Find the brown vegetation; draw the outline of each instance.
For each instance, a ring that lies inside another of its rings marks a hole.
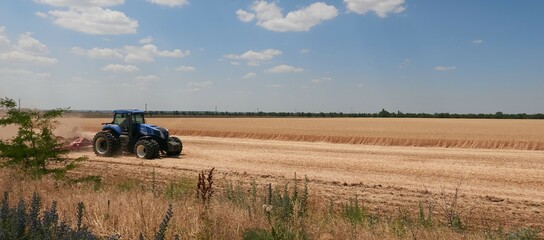
[[[284,192],[283,183],[275,183],[272,192],[272,205],[268,205],[268,184],[238,182],[234,185],[225,177],[209,204],[205,205],[194,195],[195,185],[196,179],[169,176],[162,171],[157,171],[157,183],[153,183],[151,179],[118,178],[111,175],[104,175],[104,184],[99,188],[85,183],[71,185],[46,178],[39,181],[19,179],[8,172],[0,172],[0,191],[9,191],[12,206],[20,199],[30,199],[35,192],[43,197],[42,204],[48,207],[53,201],[57,201],[57,207],[61,219],[73,224],[77,222],[76,210],[79,202],[86,203],[82,222],[90,231],[101,236],[116,236],[122,239],[137,239],[141,234],[147,239],[152,239],[170,203],[173,211],[166,233],[166,239],[173,239],[173,235],[178,235],[183,239],[241,239],[249,233],[270,233],[272,228],[284,236],[276,239],[401,239],[407,238],[424,239],[484,239],[488,236],[494,236],[498,239],[505,239],[511,233],[535,234],[537,230],[526,229],[512,230],[502,230],[493,225],[481,230],[467,230],[450,226],[442,215],[427,211],[427,205],[415,209],[401,208],[396,214],[376,216],[366,211],[368,203],[365,199],[320,201],[310,192],[306,213],[299,215],[300,205],[290,197],[291,209],[286,209],[282,202],[285,196],[295,197],[292,179],[288,192]],[[158,185],[158,195],[152,192],[152,184]],[[303,187],[299,185],[299,194],[304,195]],[[149,177],[153,173],[142,169]],[[132,174],[121,169],[120,174]],[[418,216],[418,211],[423,212],[424,216]],[[174,191],[170,186],[175,184]]]
[[[174,135],[189,136],[202,136],[228,138],[244,138],[266,140],[342,143],[387,146],[400,146],[493,149],[544,150],[544,120],[453,119],[390,119],[332,118],[319,119],[305,118],[149,118],[149,122],[168,128]],[[66,122],[78,122],[85,131],[98,131],[100,122],[110,121],[106,119],[71,119]]]

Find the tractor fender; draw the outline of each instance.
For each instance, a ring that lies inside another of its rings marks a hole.
[[[102,131],[110,131],[116,135],[117,136],[121,135],[122,134],[122,130],[120,126],[119,125],[107,124],[102,127]]]

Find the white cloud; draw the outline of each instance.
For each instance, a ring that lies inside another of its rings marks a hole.
[[[282,73],[299,72],[303,72],[304,70],[303,68],[299,68],[288,65],[282,64],[284,65],[279,65],[274,67],[267,70],[266,71],[266,72],[271,73]]]
[[[242,79],[249,79],[253,78],[257,76],[257,74],[253,72],[250,72],[248,73],[243,76],[242,75]]]
[[[122,58],[122,54],[118,51],[119,50],[106,48],[102,49],[98,48],[94,48],[88,51],[88,56],[92,58]]]
[[[20,36],[17,43],[17,48],[25,52],[37,54],[42,55],[49,53],[47,46],[36,39],[32,37],[32,33],[28,32],[27,33],[20,35]]]
[[[92,58],[107,58],[124,59],[124,61],[129,63],[140,62],[150,62],[154,61],[156,57],[168,57],[177,58],[184,57],[190,55],[190,51],[187,50],[183,51],[179,49],[176,49],[172,51],[163,50],[159,50],[158,47],[152,44],[147,44],[143,46],[130,46],[128,45],[121,48],[95,48],[88,50],[82,48],[76,47],[72,48],[72,53],[77,55],[86,56]]]
[[[35,15],[39,17],[46,18],[49,16],[45,13],[43,12],[36,12]]]
[[[139,76],[135,77],[135,79],[136,81],[145,82],[157,81],[161,79],[160,78],[154,75],[150,75],[146,76]]]
[[[0,69],[0,77],[7,78],[28,78],[32,79],[41,78],[50,78],[51,74],[49,73],[38,73],[31,71],[23,69]]]
[[[449,71],[456,70],[456,66],[437,66],[433,68],[435,69],[433,70],[440,71]]]
[[[484,41],[480,39],[475,39],[477,40],[473,40],[472,43],[478,45],[483,43]]]
[[[205,88],[210,88],[213,84],[213,82],[211,81],[205,81],[203,82],[191,82],[186,85],[189,89],[186,90],[193,92],[199,91]]]
[[[41,56],[37,56],[32,54],[15,50],[17,51],[13,51],[5,53],[0,53],[0,60],[2,61],[15,62],[23,63],[27,63],[46,66],[53,65],[58,63],[58,60],[54,58],[45,57]]]
[[[124,49],[125,54],[124,60],[127,62],[150,62],[154,61],[154,58],[158,56],[161,57],[171,57],[175,58],[184,57],[190,55],[190,51],[186,50],[182,52],[179,48],[172,51],[160,50],[153,44],[147,44],[143,46],[125,46]]]
[[[119,59],[123,58],[122,52],[117,49],[105,48],[95,48],[88,50],[76,47],[73,47],[71,52],[77,55],[86,56],[92,58],[114,59]]]
[[[315,78],[317,79],[312,79],[311,82],[316,84],[324,82],[333,81],[333,78],[331,77],[325,76],[327,77]]]
[[[409,59],[405,59],[397,66],[400,68],[406,68],[410,66],[411,64],[411,60]]]
[[[65,11],[57,10],[49,11],[48,13],[52,18],[54,23],[62,27],[72,30],[88,34],[99,35],[110,35],[133,34],[137,33],[138,23],[137,21],[128,17],[122,12],[96,7],[91,7],[87,8],[71,8]]]
[[[209,81],[199,82],[193,82],[195,81],[188,83],[187,86],[190,87],[209,87],[214,84],[212,83],[214,82]]]
[[[372,11],[381,18],[385,18],[390,13],[398,13],[402,12],[407,8],[403,5],[405,0],[344,0],[344,2],[348,11],[357,13],[358,14],[365,14],[368,12]]]
[[[362,83],[358,83],[356,86],[360,88],[365,86],[364,85],[363,83]]]
[[[111,64],[108,65],[103,67],[102,70],[105,71],[112,72],[125,73],[129,73],[139,71],[139,70],[136,66],[130,65]]]
[[[52,6],[57,7],[83,8],[94,7],[108,7],[120,5],[124,4],[125,0],[35,0],[35,2]]]
[[[308,53],[312,50],[308,49],[302,49],[298,52],[305,54],[306,53]]]
[[[50,58],[45,56],[49,53],[47,46],[38,40],[32,37],[32,33],[25,33],[20,35],[17,43],[13,44],[5,34],[5,27],[1,26],[0,29],[0,61],[12,63],[25,63],[46,66],[57,64],[58,60],[54,58]]]
[[[196,68],[191,66],[181,66],[177,68],[176,67],[176,71],[188,72],[192,72],[196,71]]]
[[[84,48],[76,47],[72,47],[71,52],[74,54],[82,56],[88,56],[87,51],[89,50],[82,49]]]
[[[5,34],[5,28],[4,26],[0,26],[0,50],[1,50],[5,48],[11,48],[11,42]]]
[[[270,60],[276,56],[281,55],[282,51],[275,49],[265,49],[267,50],[257,51],[250,50],[242,54],[236,55],[238,54],[233,54],[225,55],[224,57],[229,59],[240,60],[244,60],[248,61],[248,65],[253,66],[258,66],[262,61],[266,61]]]
[[[147,0],[148,2],[164,6],[173,7],[180,7],[185,5],[189,3],[188,2],[187,0]]]
[[[232,61],[234,62],[230,62],[231,65],[238,66],[241,64],[238,62]]]
[[[280,88],[283,86],[279,84],[270,84],[272,85],[268,85],[268,87],[273,88]]]
[[[152,43],[154,39],[150,36],[147,37],[139,40],[139,43],[144,44],[148,44]]]
[[[252,21],[255,17],[255,14],[251,13],[248,12],[241,9],[240,9],[236,11],[236,15],[237,14],[239,20],[244,22],[248,22]]]
[[[325,4],[324,2],[317,2],[303,8],[290,12],[285,16],[283,16],[282,11],[275,3],[269,3],[266,1],[261,0],[259,1],[255,1],[249,9],[254,12],[252,13],[240,9],[236,13],[241,21],[248,22],[257,19],[257,25],[262,27],[268,30],[280,32],[293,32],[308,31],[313,27],[324,21],[332,19],[338,15],[338,11],[334,6]]]
[[[60,8],[67,8],[67,10],[52,10],[47,13],[37,12],[36,15],[40,17],[52,19],[54,23],[64,28],[88,34],[103,35],[133,34],[137,32],[138,25],[137,21],[128,17],[122,12],[105,8],[124,4],[126,0],[33,0],[36,2]]]
[[[190,51],[187,50],[183,51],[179,50],[181,49],[176,49],[173,51],[169,51],[165,50],[163,51],[159,51],[157,48],[157,51],[153,51],[157,56],[166,57],[173,57],[175,58],[180,57],[184,57],[190,55]]]

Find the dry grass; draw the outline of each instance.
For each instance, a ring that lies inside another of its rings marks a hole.
[[[135,190],[120,190],[118,186],[128,178],[118,179],[105,176],[105,183],[99,191],[92,190],[92,186],[84,184],[74,185],[67,185],[48,179],[33,181],[15,178],[4,170],[0,175],[0,192],[10,192],[13,205],[20,198],[29,199],[35,191],[43,197],[43,205],[47,206],[57,200],[60,218],[72,223],[76,221],[76,207],[78,202],[85,202],[84,224],[93,232],[105,236],[117,234],[123,239],[137,239],[141,232],[150,240],[157,230],[169,203],[173,204],[174,214],[167,231],[167,239],[171,239],[174,234],[179,234],[182,239],[240,239],[248,229],[262,229],[269,232],[271,225],[267,219],[267,215],[260,207],[264,186],[258,188],[259,193],[256,203],[257,208],[249,209],[229,201],[225,196],[225,190],[220,188],[207,209],[191,192],[180,195],[173,199],[163,195],[155,196],[150,190],[151,182],[142,181]],[[358,223],[351,222],[344,218],[340,212],[340,205],[330,206],[327,201],[320,201],[310,194],[309,211],[308,216],[288,220],[296,225],[286,225],[290,231],[303,231],[309,239],[401,239],[405,238],[422,239],[484,239],[484,233],[480,231],[459,232],[437,224],[432,227],[420,225],[410,216],[405,215],[381,216],[379,221],[371,223],[365,221]],[[239,182],[240,192],[245,198],[250,199],[250,185]],[[159,175],[160,181],[159,185],[164,187],[166,179]]]
[[[232,239],[231,236],[241,236],[244,229],[240,226],[254,226],[260,222],[251,220],[246,217],[246,210],[226,207],[226,203],[215,202],[210,214],[213,215],[211,226],[204,226],[201,217],[203,209],[198,199],[194,198],[193,191],[177,199],[171,199],[163,196],[155,197],[151,191],[146,191],[149,183],[141,183],[136,189],[122,190],[118,186],[129,178],[113,180],[114,184],[108,184],[98,191],[93,191],[92,186],[85,184],[80,184],[76,186],[66,186],[49,179],[45,179],[40,181],[18,180],[11,178],[4,172],[0,179],[0,192],[9,191],[12,204],[16,204],[19,198],[30,199],[33,192],[39,193],[43,198],[43,206],[50,206],[52,201],[58,201],[59,216],[69,222],[76,223],[76,207],[78,202],[85,202],[85,224],[89,226],[91,231],[103,236],[115,234],[119,234],[124,239],[137,239],[140,233],[144,234],[147,239],[152,239],[167,209],[169,203],[173,203],[174,216],[171,221],[168,230],[168,239],[172,239],[173,234],[178,233],[185,239],[194,239],[205,232],[210,231],[221,239]]]
[[[544,150],[544,120],[451,119],[403,119],[331,118],[320,119],[310,118],[149,118],[148,122],[168,128],[173,134],[185,136],[201,136],[231,138],[247,138],[251,139],[316,142],[343,143],[388,146],[444,147],[488,149]],[[108,119],[66,119],[65,122],[79,126],[86,131],[98,131],[100,122],[111,121]]]

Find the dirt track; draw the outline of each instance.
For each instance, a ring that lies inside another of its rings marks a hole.
[[[440,194],[443,189],[447,193],[452,193],[456,187],[460,188],[461,194],[460,201],[464,215],[475,220],[489,219],[493,222],[516,226],[544,226],[544,161],[544,152],[539,151],[465,149],[377,146],[358,145],[246,139],[181,136],[184,142],[184,155],[179,158],[166,158],[150,161],[139,160],[132,156],[125,156],[118,158],[98,158],[91,152],[73,153],[74,156],[89,155],[91,161],[84,166],[85,171],[98,171],[102,174],[127,174],[149,176],[152,167],[174,176],[179,174],[195,176],[194,172],[215,167],[219,174],[227,174],[228,179],[239,179],[248,181],[254,178],[260,183],[280,183],[295,176],[307,176],[310,180],[310,193],[315,196],[344,200],[357,194],[375,212],[394,212],[401,208],[415,209],[419,202],[431,202],[439,210],[439,203],[444,201]]]

